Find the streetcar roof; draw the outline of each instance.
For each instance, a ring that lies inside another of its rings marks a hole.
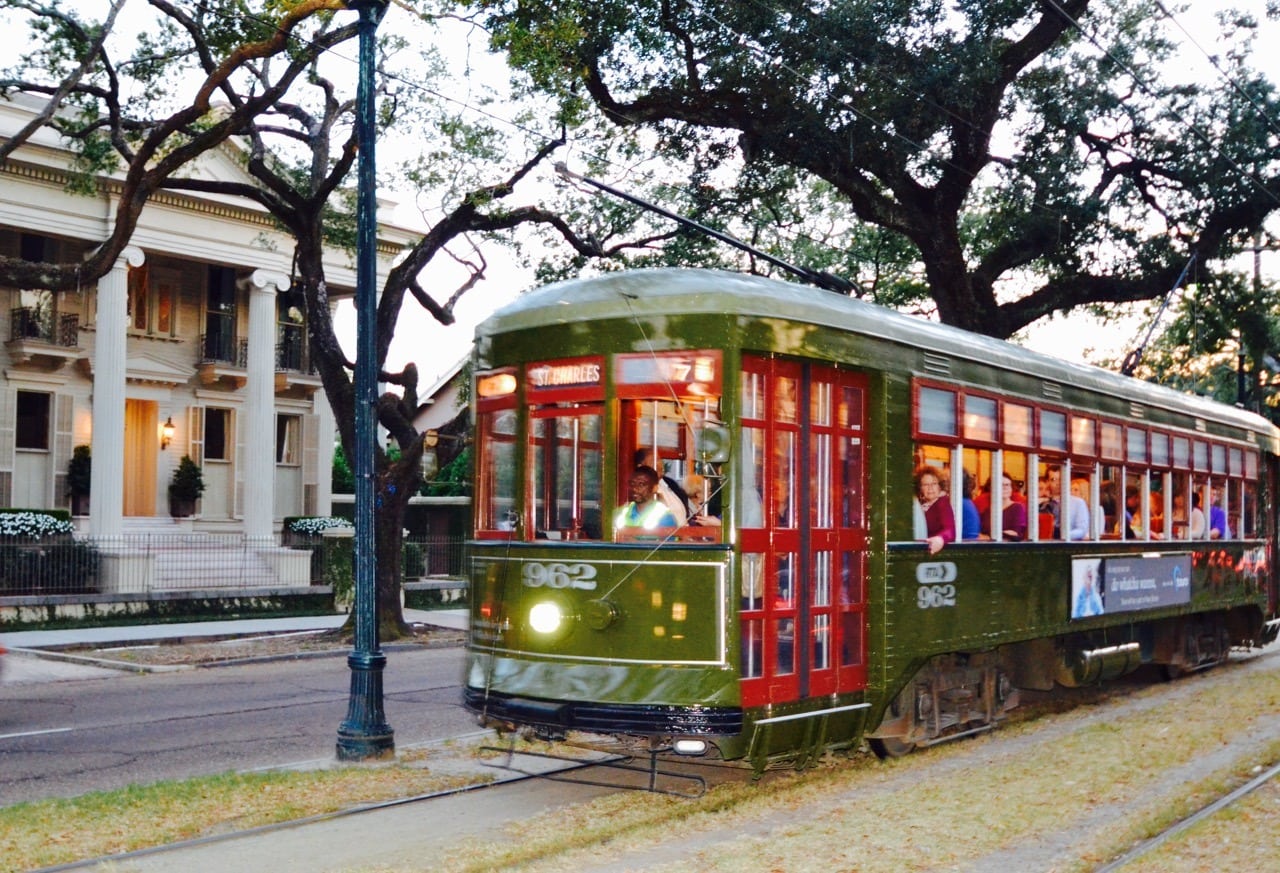
[[[987,336],[974,333],[817,288],[742,273],[690,268],[634,269],[536,287],[494,313],[476,328],[477,339],[538,327],[612,319],[698,314],[768,318],[794,321],[849,331],[985,365],[1028,374],[1149,405],[1158,404],[1192,415],[1207,417],[1263,434],[1271,451],[1280,446],[1280,432],[1269,421],[1254,413],[1084,364],[1068,361]]]

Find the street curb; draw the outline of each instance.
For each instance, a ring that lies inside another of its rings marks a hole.
[[[135,673],[165,673],[286,661],[349,656],[352,650],[348,648],[319,651],[286,653],[217,660],[174,665],[155,665],[67,654],[56,650],[21,647],[9,647],[11,653],[22,654],[42,659]],[[390,643],[381,647],[386,652],[458,647],[465,644],[465,634],[462,639],[454,640],[450,639],[423,643]],[[154,641],[136,641],[136,645],[163,645],[167,643]]]
[[[136,673],[160,673],[184,671],[193,669],[193,665],[150,665],[107,659],[72,655],[50,650],[19,647],[10,647],[8,652],[24,654],[41,659]]]

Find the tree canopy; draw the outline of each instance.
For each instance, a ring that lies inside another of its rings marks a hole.
[[[920,2],[916,0],[834,0],[822,3],[744,0],[466,0],[466,5],[534,91],[557,99],[570,120],[607,119],[633,153],[648,148],[686,170],[684,184],[668,179],[704,215],[808,264],[832,244],[845,248],[818,264],[856,279],[862,293],[895,306],[929,299],[943,322],[1004,338],[1042,317],[1087,305],[1139,301],[1163,295],[1194,252],[1206,266],[1231,253],[1280,205],[1276,89],[1248,63],[1257,22],[1246,15],[1219,13],[1224,52],[1214,62],[1223,75],[1194,85],[1174,80],[1164,68],[1177,36],[1163,3],[1086,0]],[[628,167],[615,158],[611,176],[625,176]]]

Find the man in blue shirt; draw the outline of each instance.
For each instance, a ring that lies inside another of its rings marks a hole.
[[[1211,488],[1211,503],[1209,511],[1209,535],[1211,539],[1228,539],[1231,535],[1229,529],[1225,510],[1221,505],[1221,489],[1215,486]]]

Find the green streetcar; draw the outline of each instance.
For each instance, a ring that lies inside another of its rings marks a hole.
[[[1276,516],[1280,431],[1254,414],[806,287],[750,276],[701,270],[645,270],[563,283],[533,291],[488,319],[477,331],[475,540],[471,544],[471,624],[464,702],[488,725],[554,739],[575,731],[634,739],[644,749],[803,764],[826,750],[869,742],[878,753],[892,755],[994,726],[1018,703],[1019,690],[1098,682],[1152,663],[1171,675],[1220,663],[1234,647],[1264,646],[1277,633]],[[658,472],[656,523],[633,528],[626,513],[639,465]]]

